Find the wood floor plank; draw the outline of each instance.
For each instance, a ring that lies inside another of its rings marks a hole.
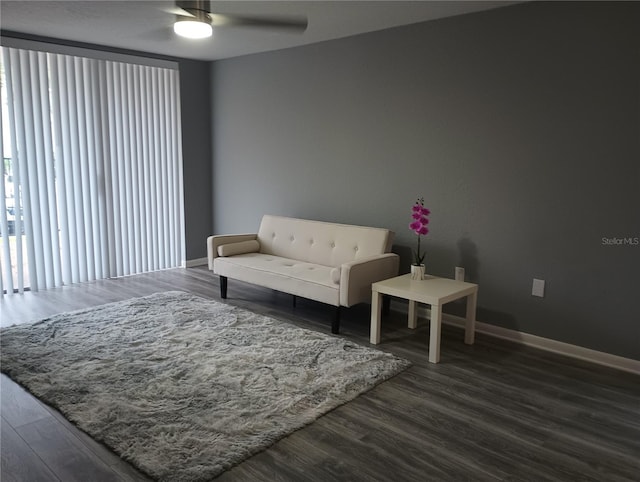
[[[396,419],[387,413],[386,416],[367,417],[370,423],[366,424],[364,417],[358,416],[358,410],[350,408],[345,410],[336,410],[332,417],[325,417],[316,428],[334,435],[328,438],[329,448],[333,443],[333,437],[341,433],[348,443],[351,442],[349,459],[356,462],[356,469],[366,464],[369,477],[379,477],[389,480],[393,479],[395,474],[402,474],[402,480],[423,480],[426,473],[435,480],[444,480],[455,476],[455,471],[443,470],[441,457],[436,463],[432,456],[434,447],[423,438],[411,438],[406,432],[400,433],[388,428],[394,425]],[[496,480],[479,471],[474,471],[476,481]],[[457,461],[456,471],[462,464]],[[354,438],[354,431],[360,434]],[[472,468],[466,466],[465,471]]]
[[[406,313],[392,312],[383,319],[383,343],[375,347],[410,359],[414,366],[285,438],[219,476],[221,481],[317,481],[460,480],[637,482],[640,469],[640,377],[601,366],[478,334],[474,346],[465,345],[461,328],[443,325],[441,364],[428,363],[428,320],[421,320],[417,330],[406,328]],[[2,403],[2,413],[19,425],[21,430],[1,441],[3,454],[23,450],[28,439],[27,454],[47,463],[43,466],[61,480],[144,480],[144,476],[81,432],[53,410],[45,407],[50,419],[37,408],[39,402],[23,391],[24,407],[16,411]],[[0,301],[0,326],[26,322],[58,313],[162,291],[181,290],[219,301],[218,279],[204,267],[171,270],[8,297]],[[294,309],[289,295],[230,280],[227,303],[288,322],[301,327],[329,333],[333,307],[301,298]],[[369,345],[369,305],[363,305],[343,311],[340,336],[364,345]],[[2,480],[24,480],[18,469],[3,462]],[[0,382],[4,394],[14,381],[1,377]]]
[[[487,412],[474,410],[472,406],[465,407],[461,404],[455,404],[451,398],[432,398],[420,405],[424,398],[417,394],[404,390],[404,386],[397,386],[400,393],[393,398],[401,397],[417,408],[404,413],[398,413],[398,420],[403,419],[409,430],[417,429],[437,446],[454,448],[453,454],[444,454],[443,458],[459,458],[472,461],[476,464],[486,467],[499,467],[506,475],[518,473],[535,474],[541,480],[599,480],[587,475],[589,468],[581,462],[567,458],[561,459],[555,454],[545,449],[540,443],[538,434],[530,438],[525,431],[517,433],[512,430],[510,424],[501,422],[498,417],[492,418]],[[384,398],[373,401],[381,408],[389,407]],[[466,476],[472,476],[470,471]]]
[[[96,482],[114,482],[122,480],[117,473],[112,470],[79,440],[69,433],[68,429],[55,419],[52,416],[15,429],[17,433],[60,479],[66,482],[84,482],[90,480]]]
[[[4,374],[0,374],[1,394],[0,401],[2,412],[2,418],[6,420],[11,426],[16,427],[31,423],[38,420],[51,417],[51,415],[41,403],[22,387],[14,383]]]
[[[14,430],[6,419],[0,419],[0,448],[0,479],[4,482],[48,482],[60,480],[45,464],[41,459]]]
[[[53,408],[45,405],[46,408],[52,416],[60,422],[69,432],[73,436],[104,463],[121,476],[123,480],[130,482],[142,482],[151,480],[122,459],[108,448],[91,438],[91,437],[71,423],[59,412]]]

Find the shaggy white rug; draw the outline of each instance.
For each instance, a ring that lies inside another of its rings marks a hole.
[[[14,326],[0,331],[1,370],[46,403],[56,408],[87,433],[154,478],[169,481],[189,481],[208,480],[287,435],[408,367],[410,363],[404,359],[336,337],[304,329],[241,309],[181,292],[173,291],[58,315],[27,325]]]

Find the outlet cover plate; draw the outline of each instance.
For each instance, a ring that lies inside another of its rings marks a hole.
[[[535,279],[534,277],[533,281],[532,290],[532,295],[535,296],[540,297],[544,297],[545,285],[545,281],[540,279]]]

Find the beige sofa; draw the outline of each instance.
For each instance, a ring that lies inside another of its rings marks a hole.
[[[399,256],[390,252],[394,233],[387,229],[367,227],[265,215],[262,219],[258,232],[254,234],[220,235],[210,236],[207,241],[209,269],[220,276],[220,292],[223,299],[227,297],[227,279],[230,278],[251,283],[294,295],[294,303],[297,296],[322,302],[337,307],[331,333],[339,333],[340,307],[348,307],[371,300],[371,283],[399,275]]]

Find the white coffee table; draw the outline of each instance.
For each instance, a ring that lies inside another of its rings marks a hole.
[[[429,346],[429,362],[438,363],[440,359],[440,347],[442,312],[442,305],[467,296],[466,309],[465,336],[464,340],[466,344],[474,344],[475,325],[478,285],[470,283],[427,275],[426,280],[411,280],[411,274],[407,274],[372,284],[372,298],[370,344],[380,344],[380,338],[382,295],[389,295],[409,300],[408,315],[408,327],[414,330],[417,326],[417,303],[425,303],[431,305],[430,335]]]

